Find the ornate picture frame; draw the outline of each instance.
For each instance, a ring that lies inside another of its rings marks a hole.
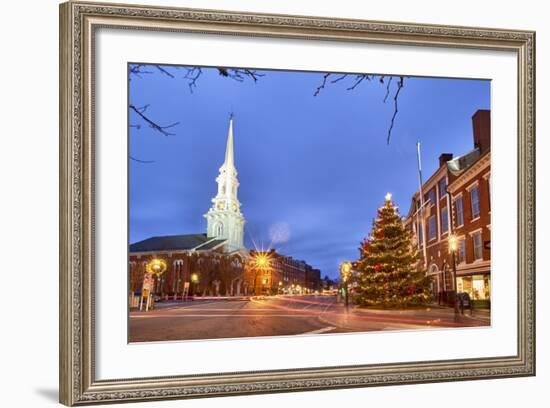
[[[414,24],[219,11],[79,2],[68,2],[60,6],[60,344],[60,402],[67,405],[154,400],[330,389],[371,386],[527,376],[535,375],[535,32],[525,31]],[[95,323],[94,311],[95,303],[94,199],[95,195],[94,62],[95,31],[102,27],[169,32],[190,32],[277,38],[441,47],[455,49],[498,50],[516,53],[518,69],[517,88],[518,209],[517,296],[518,300],[517,353],[512,355],[465,359],[262,371],[98,380],[96,376]]]

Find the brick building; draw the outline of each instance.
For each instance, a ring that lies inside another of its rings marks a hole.
[[[139,292],[142,288],[146,264],[152,259],[163,259],[167,265],[167,270],[160,276],[155,278],[153,291],[160,296],[179,296],[183,295],[185,284],[189,285],[187,292],[191,295],[213,296],[220,295],[245,295],[249,293],[245,267],[247,257],[241,253],[227,254],[223,251],[224,240],[208,238],[205,234],[153,237],[130,245],[129,270],[130,279],[129,284],[130,292]],[[196,279],[190,279],[193,273]]]
[[[432,277],[432,292],[434,300],[451,303],[456,291],[469,293],[472,298],[479,301],[490,301],[490,230],[491,226],[490,205],[490,111],[480,109],[472,116],[474,150],[455,158],[449,153],[442,153],[439,158],[439,167],[413,196],[411,206],[405,223],[413,230],[427,273]],[[452,259],[449,249],[449,238],[452,233],[458,240],[458,248],[456,252],[456,261],[457,283],[454,282]]]
[[[247,267],[248,271],[248,287],[256,289],[255,293],[260,294],[307,293],[319,290],[320,286],[320,270],[314,268],[302,260],[293,259],[293,257],[280,254],[273,250],[263,253],[252,250],[250,253],[250,260]],[[256,267],[255,259],[258,254],[265,256],[269,259],[269,265],[264,268],[260,268]]]

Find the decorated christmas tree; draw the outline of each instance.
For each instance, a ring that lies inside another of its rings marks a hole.
[[[413,241],[412,232],[404,226],[397,208],[392,201],[391,194],[387,193],[384,205],[378,209],[377,217],[374,221],[371,234],[362,241],[360,248],[360,259],[354,263],[355,299],[357,304],[368,306],[403,308],[428,302],[429,294],[430,279],[419,266],[419,253]]]

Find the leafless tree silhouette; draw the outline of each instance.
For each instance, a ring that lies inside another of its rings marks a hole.
[[[162,66],[157,64],[131,64],[129,67],[129,80],[137,78],[141,79],[145,76],[158,72],[171,78],[176,78],[181,70],[185,71],[182,78],[188,81],[189,90],[192,93],[197,86],[197,82],[203,73],[203,69],[199,67]],[[165,136],[175,136],[174,132],[167,130],[178,126],[181,122],[176,122],[164,125],[159,123],[150,116],[147,112],[149,104],[139,107],[130,102],[129,105],[129,110],[135,113],[142,122],[144,122],[147,126]],[[256,82],[265,75],[255,70],[234,68],[226,68],[218,67],[217,69],[220,76],[234,80],[238,82],[243,82],[248,79]],[[153,163],[153,160],[143,160],[130,156],[131,160],[141,163]],[[141,124],[130,124],[130,128],[141,129]]]
[[[330,84],[336,84],[349,78],[351,78],[351,84],[345,89],[349,91],[355,90],[365,80],[369,82],[377,79],[379,83],[386,85],[386,93],[383,102],[386,103],[391,91],[391,85],[394,78],[393,76],[383,76],[367,74],[346,74],[326,73],[323,74],[321,84],[316,89],[313,95],[316,97]],[[387,134],[387,144],[389,144],[394,126],[396,117],[398,113],[398,99],[401,91],[404,86],[404,77],[402,76],[397,77],[396,86],[393,95],[394,108]]]
[[[392,81],[396,78],[393,94],[393,113],[387,133],[387,143],[389,144],[398,111],[398,99],[401,91],[404,86],[404,77],[385,76],[366,74],[342,74],[328,72],[322,75],[322,81],[313,94],[316,98],[329,84],[347,83],[346,90],[353,91],[365,81],[369,82],[376,81],[386,86],[386,94],[382,102],[386,103],[392,92]],[[166,66],[155,64],[130,64],[129,69],[129,80],[141,79],[148,75],[159,73],[173,79],[180,77],[188,82],[189,92],[193,93],[197,86],[199,80],[204,72],[202,67]],[[164,136],[172,136],[176,134],[172,129],[178,126],[181,122],[176,122],[168,124],[160,124],[147,113],[149,104],[139,107],[130,102],[129,108],[137,117],[139,122],[143,122],[150,128]],[[241,83],[249,79],[255,83],[266,74],[253,69],[217,67],[218,75]],[[151,163],[155,161],[138,159],[130,156],[131,160],[142,163]],[[131,128],[141,129],[142,124],[130,124]]]

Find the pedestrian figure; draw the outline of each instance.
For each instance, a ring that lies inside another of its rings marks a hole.
[[[463,314],[464,316],[464,297],[461,293],[459,296],[459,303],[462,316]]]

